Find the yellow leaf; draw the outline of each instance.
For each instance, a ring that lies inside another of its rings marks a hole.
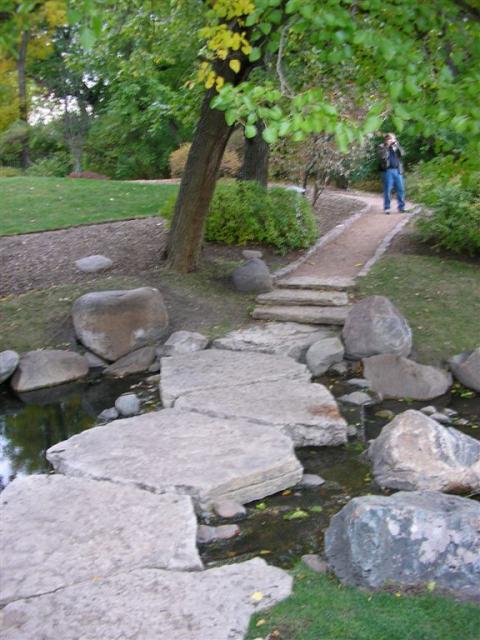
[[[257,621],[256,626],[257,627],[265,625],[267,622],[267,620],[265,619],[261,619]]]
[[[257,603],[263,600],[264,596],[263,592],[257,591],[251,594],[251,601]]]
[[[236,73],[238,73],[240,71],[241,65],[240,61],[236,59],[234,59],[229,62],[229,67]]]
[[[224,78],[221,76],[217,76],[216,83],[216,87],[217,91],[220,91],[224,84]]]

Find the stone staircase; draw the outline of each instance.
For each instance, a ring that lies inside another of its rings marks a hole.
[[[257,305],[252,313],[253,319],[325,325],[343,325],[351,306],[349,295],[355,285],[355,280],[348,278],[320,278],[312,276],[292,276],[276,280],[275,289],[271,292],[259,295],[256,300]]]

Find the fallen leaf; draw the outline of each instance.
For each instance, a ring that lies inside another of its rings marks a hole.
[[[262,592],[258,591],[251,593],[251,601],[257,603],[263,600],[264,596],[264,595]]]
[[[299,509],[296,510],[291,512],[290,512],[283,516],[284,521],[285,520],[293,520],[307,518],[309,517],[309,515],[306,511]]]

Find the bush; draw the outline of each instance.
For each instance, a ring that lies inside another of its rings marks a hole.
[[[207,220],[205,235],[206,241],[223,243],[229,245],[243,245],[249,243],[259,243],[272,246],[280,253],[285,253],[289,250],[307,248],[318,238],[318,230],[310,203],[298,193],[278,187],[267,190],[258,183],[251,181],[222,181],[217,184]],[[165,202],[161,215],[171,217],[175,202],[175,196]]]
[[[17,177],[22,175],[22,171],[19,169],[12,167],[4,166],[0,166],[0,177]]]
[[[429,212],[417,220],[417,228],[421,240],[456,253],[466,254],[470,256],[480,255],[480,171],[473,167],[465,168],[453,157],[445,157],[419,166],[412,179],[412,188],[414,199],[429,206]]]
[[[177,178],[182,176],[186,163],[191,144],[192,143],[184,143],[176,150],[170,154],[170,161],[169,159],[171,176]],[[239,157],[236,152],[232,149],[227,148],[223,157],[220,168],[220,176],[232,177],[236,176],[239,170],[241,165]]]
[[[26,175],[31,176],[63,177],[71,171],[71,161],[67,154],[59,153],[48,157],[47,158],[41,159],[31,165],[26,171]]]

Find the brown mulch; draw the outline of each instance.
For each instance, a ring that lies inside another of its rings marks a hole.
[[[119,275],[126,276],[158,271],[161,267],[167,232],[165,222],[158,217],[131,220],[82,226],[59,230],[13,236],[0,237],[0,297],[15,295],[64,283],[80,283],[96,275],[81,273],[75,266],[75,261],[89,255],[100,254],[108,256],[113,262],[113,267],[106,272],[111,276]],[[359,201],[345,197],[341,192],[330,191],[323,193],[316,207],[319,229],[322,235],[353,214]],[[206,261],[227,260],[236,261],[241,260],[241,252],[246,247],[230,247],[221,245],[207,244],[202,255]],[[261,248],[266,262],[273,271],[297,259],[303,253],[297,250],[281,257],[268,248]]]

